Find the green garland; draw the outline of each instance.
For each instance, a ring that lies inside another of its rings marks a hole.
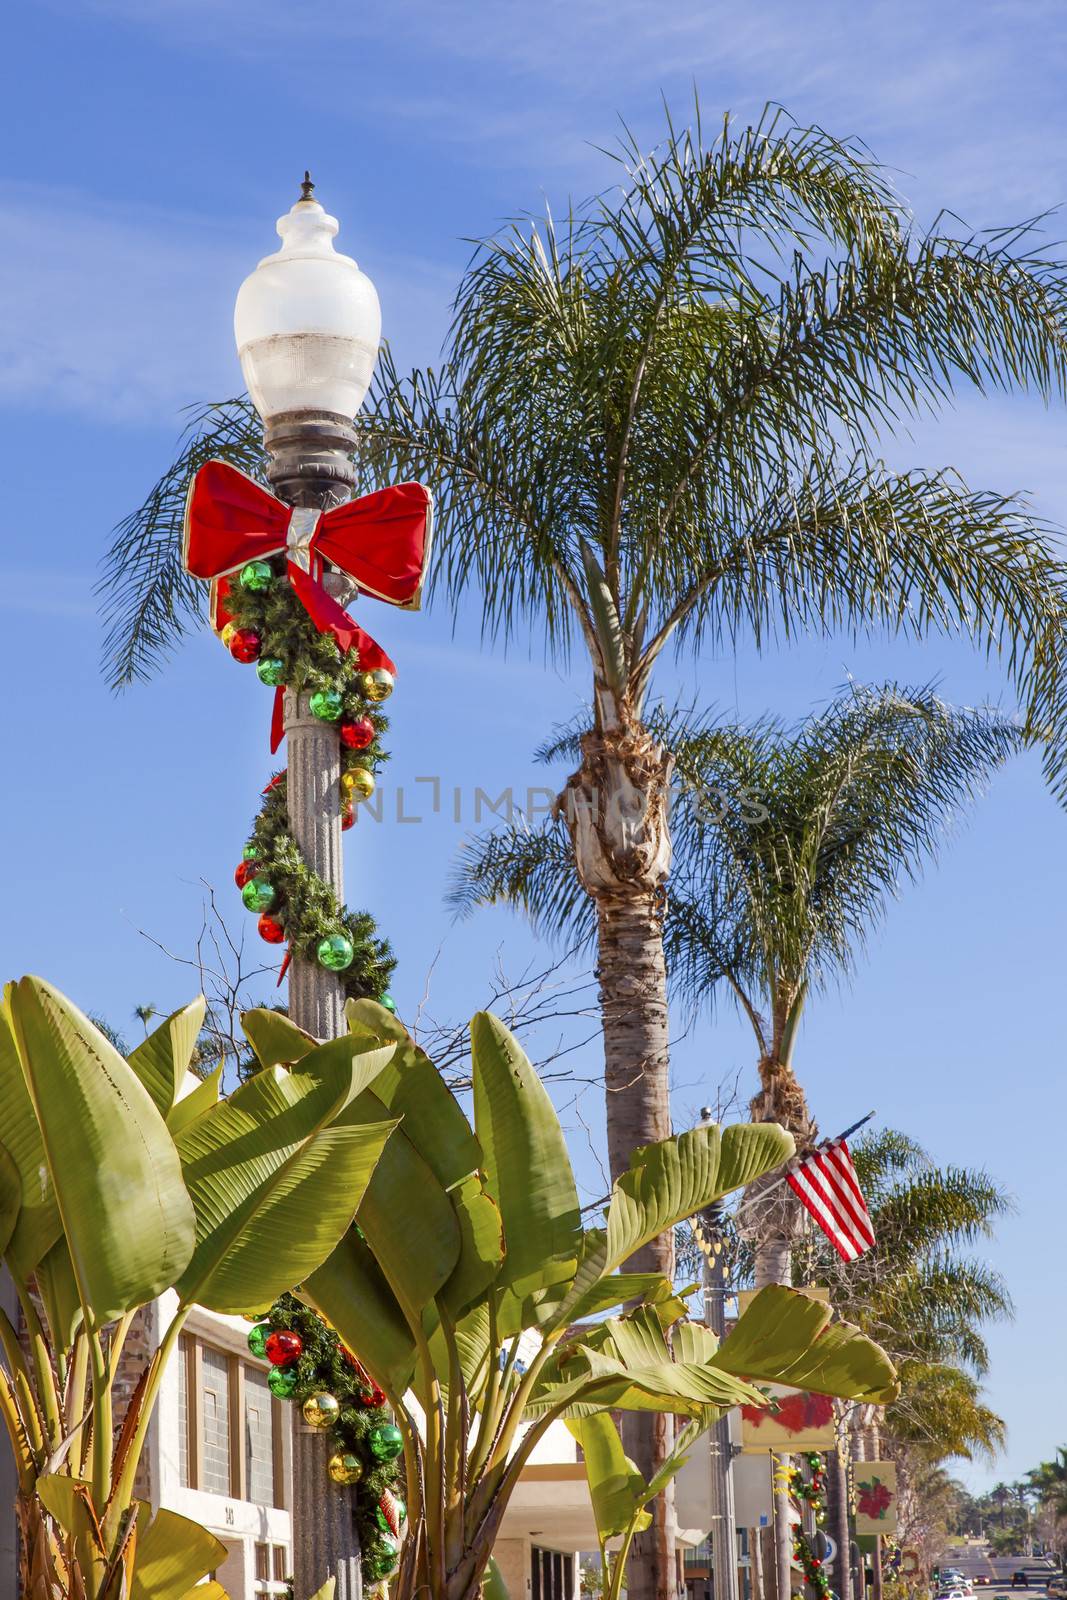
[[[221,635],[237,659],[256,663],[259,679],[275,690],[283,685],[320,703],[325,724],[338,727],[343,827],[352,825],[356,800],[373,792],[375,770],[387,757],[381,742],[389,723],[377,706],[392,685],[388,674],[362,672],[354,651],[342,656],[332,635],[318,631],[285,575],[283,561],[250,561],[227,590],[224,603],[231,619]],[[235,876],[246,906],[260,915],[259,930],[268,942],[288,941],[291,957],[335,970],[347,998],[378,998],[388,1005],[387,986],[395,964],[387,943],[377,936],[372,917],[343,907],[329,885],[309,869],[289,828],[285,773],[279,773],[269,785]],[[349,747],[341,738],[341,728],[356,729],[363,747]]]
[[[806,1479],[798,1467],[789,1468],[789,1490],[797,1499],[802,1500],[813,1510],[816,1527],[826,1526],[826,1510],[824,1501],[825,1479],[825,1467],[819,1452],[807,1452],[806,1458],[810,1476]],[[801,1525],[797,1524],[793,1529],[794,1555],[801,1565],[806,1580],[820,1600],[827,1600],[831,1593],[829,1577]]]
[[[362,1465],[362,1475],[353,1486],[353,1509],[360,1544],[363,1579],[368,1584],[381,1583],[395,1568],[399,1543],[394,1530],[407,1519],[403,1502],[395,1493],[399,1479],[401,1458],[383,1461],[375,1454],[374,1443],[382,1429],[391,1429],[392,1418],[373,1382],[316,1313],[287,1293],[249,1335],[250,1348],[259,1355],[264,1331],[288,1331],[298,1334],[303,1350],[293,1364],[271,1369],[273,1392],[301,1406],[326,1394],[338,1402],[339,1413],[326,1432],[331,1456],[354,1454]]]
[[[343,932],[353,949],[352,963],[336,974],[347,998],[376,998],[391,1005],[387,990],[396,963],[387,941],[377,936],[375,920],[368,912],[353,912],[339,903],[330,886],[308,868],[289,830],[285,775],[280,775],[266,793],[250,839],[256,876],[270,883],[277,897],[271,909],[283,922],[293,957],[315,963],[322,941]]]
[[[230,618],[222,637],[238,661],[255,662],[261,682],[311,696],[312,712],[337,728],[340,757],[342,826],[352,825],[356,800],[373,792],[375,769],[387,758],[381,742],[389,724],[377,706],[392,688],[390,674],[362,672],[354,652],[342,656],[332,634],[319,632],[296,595],[280,560],[248,562],[224,597]],[[394,1570],[399,1555],[399,1531],[407,1512],[394,1490],[399,1475],[396,1458],[383,1459],[382,1444],[400,1443],[381,1392],[317,1314],[291,1295],[284,1295],[248,1335],[253,1354],[265,1354],[268,1334],[286,1332],[299,1337],[299,1358],[271,1366],[271,1392],[299,1404],[326,1427],[332,1466],[344,1456],[358,1477],[337,1479],[351,1485],[365,1583],[378,1584]],[[269,782],[235,877],[247,907],[260,915],[260,934],[271,943],[286,939],[293,958],[326,966],[335,972],[347,998],[372,997],[393,1008],[386,990],[396,962],[368,912],[351,912],[305,861],[290,828],[285,771]],[[341,734],[347,724],[358,736],[360,748],[347,744]]]

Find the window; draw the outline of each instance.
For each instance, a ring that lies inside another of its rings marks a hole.
[[[246,1498],[261,1504],[274,1504],[274,1459],[273,1400],[265,1374],[256,1369],[246,1368],[244,1376],[245,1428],[245,1444],[247,1467],[247,1483]]]
[[[532,1600],[572,1600],[574,1593],[574,1573],[573,1556],[532,1546],[531,1557],[531,1590]]]
[[[289,1564],[287,1546],[257,1543],[255,1547],[255,1572],[254,1591],[255,1595],[283,1596],[287,1595],[287,1581]]]
[[[189,1398],[190,1383],[189,1378],[192,1355],[192,1342],[183,1334],[179,1340],[177,1367],[179,1428],[179,1480],[182,1487],[191,1487],[190,1439],[191,1425]]]
[[[202,1351],[202,1382],[201,1393],[202,1415],[202,1467],[199,1488],[222,1495],[230,1495],[234,1492],[231,1467],[230,1430],[230,1358],[223,1353],[205,1345]]]
[[[176,1365],[179,1426],[178,1461],[180,1484],[230,1498],[248,1500],[259,1505],[282,1506],[280,1402],[272,1396],[264,1369],[192,1336],[182,1336]],[[285,1547],[266,1547],[281,1551],[277,1561],[285,1562]],[[273,1587],[261,1592],[274,1594]]]

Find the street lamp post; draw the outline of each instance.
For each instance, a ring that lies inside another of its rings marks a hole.
[[[712,1528],[712,1600],[738,1600],[739,1589],[733,1473],[734,1446],[731,1441],[729,1419],[725,1413],[711,1428],[708,1435]],[[727,1261],[723,1245],[724,1206],[718,1201],[701,1214],[700,1227],[703,1243],[703,1288],[705,1323],[722,1342],[726,1331],[725,1306],[728,1276]],[[702,1108],[701,1115],[703,1125],[710,1125],[712,1118],[711,1108]]]
[[[248,391],[263,421],[269,480],[276,494],[290,505],[317,513],[348,501],[355,483],[353,421],[370,383],[380,338],[380,309],[374,286],[353,260],[333,249],[338,224],[313,197],[314,186],[306,172],[300,199],[276,224],[282,248],[263,259],[238,290],[234,320],[235,338]],[[329,1482],[326,1438],[297,1422],[293,1432],[294,1564],[297,1595],[312,1595],[331,1574],[337,1578],[336,1600],[360,1600],[360,1548],[354,1525],[351,1491]],[[341,763],[337,728],[310,715],[309,696],[286,691],[287,797],[290,825],[307,865],[344,900],[339,779]],[[289,1014],[299,1026],[319,1039],[338,1037],[344,1030],[343,991],[337,975],[318,964],[294,959],[289,978]],[[355,589],[341,573],[325,572],[322,582],[344,606]]]

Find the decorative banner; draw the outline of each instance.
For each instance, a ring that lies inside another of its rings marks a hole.
[[[743,1451],[773,1451],[789,1453],[832,1450],[837,1441],[833,1400],[828,1397],[779,1385],[763,1384],[778,1401],[777,1411],[746,1405],[741,1407]]]
[[[896,1464],[891,1461],[856,1462],[854,1470],[856,1501],[855,1527],[858,1535],[894,1534],[897,1528],[897,1491]]]
[[[825,1451],[835,1448],[837,1441],[834,1407],[831,1398],[786,1386],[760,1383],[779,1401],[776,1412],[753,1406],[741,1406],[742,1448],[747,1452],[780,1451],[784,1453],[794,1452]],[[829,1303],[829,1290],[823,1287],[810,1287],[797,1291],[821,1303]],[[739,1315],[743,1315],[759,1291],[745,1291],[738,1294]]]

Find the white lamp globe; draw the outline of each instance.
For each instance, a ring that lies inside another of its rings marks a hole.
[[[276,224],[282,247],[262,260],[240,287],[235,305],[234,332],[244,378],[254,405],[265,421],[288,411],[328,412],[351,420],[359,409],[370,383],[380,341],[381,315],[376,289],[354,260],[335,251],[333,241],[340,224],[310,195],[313,187],[306,173],[302,197]]]

